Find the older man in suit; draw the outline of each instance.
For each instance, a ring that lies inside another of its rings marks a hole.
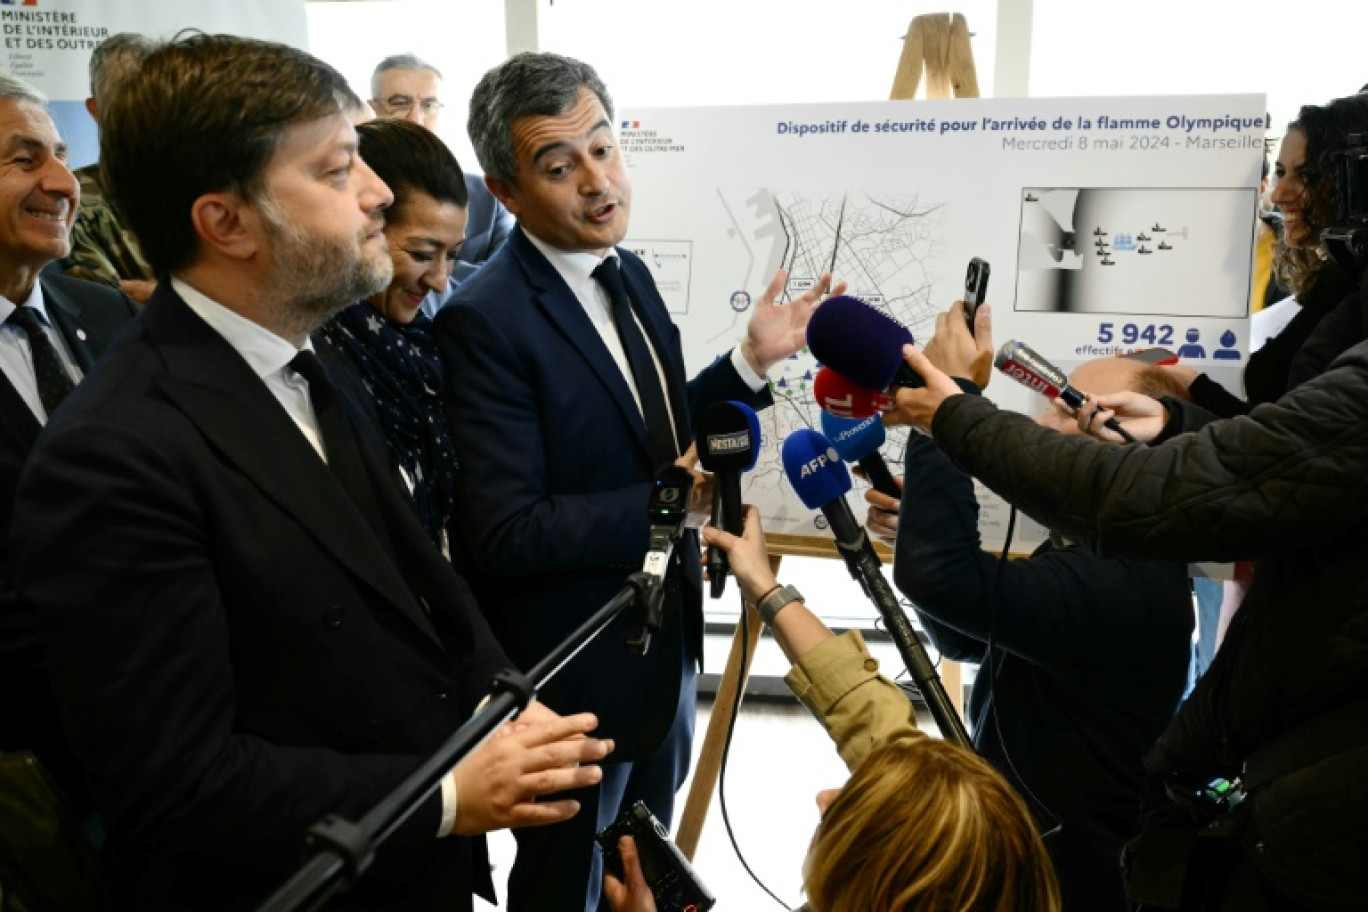
[[[759,301],[742,344],[687,382],[679,336],[644,262],[618,245],[627,229],[631,189],[612,131],[612,100],[591,66],[552,54],[519,54],[484,76],[471,99],[470,132],[490,189],[518,220],[519,229],[439,315],[434,328],[447,365],[452,431],[461,465],[458,510],[487,616],[516,661],[533,662],[612,596],[646,553],[648,489],[655,471],[676,460],[691,465],[692,417],[709,404],[731,399],[762,407],[770,402],[764,371],[802,346],[807,320],[830,278],[786,307],[776,303],[786,277],[780,273]],[[664,630],[649,656],[628,656],[618,636],[601,637],[587,648],[592,659],[573,667],[544,694],[550,706],[591,706],[619,747],[601,785],[580,796],[586,811],[572,822],[519,836],[519,853],[510,882],[511,910],[596,908],[599,897],[599,861],[591,835],[639,798],[667,823],[688,767],[702,639],[701,580],[696,536],[688,534],[668,577]]]
[[[379,217],[392,195],[358,157],[355,133],[342,111],[350,91],[336,70],[298,50],[235,37],[195,35],[169,44],[148,57],[136,83],[115,95],[105,113],[101,152],[113,194],[162,281],[139,319],[44,431],[17,495],[13,542],[18,593],[35,607],[64,726],[108,824],[118,899],[135,908],[240,908],[255,905],[296,867],[303,830],[329,812],[356,819],[389,793],[469,716],[506,660],[460,580],[419,528],[357,412],[357,402],[314,357],[308,334],[338,309],[387,285],[391,268]],[[546,792],[594,784],[609,743],[583,736],[596,725],[590,714],[562,718],[534,704],[517,726],[506,727],[461,762],[390,837],[342,907],[470,909],[472,891],[490,892],[481,834],[497,827],[560,821],[577,810],[572,802],[536,802]]]
[[[404,118],[436,132],[444,106],[441,97],[443,77],[436,67],[411,54],[389,56],[378,64],[372,75],[371,106],[378,116]],[[421,306],[430,318],[448,301],[455,288],[472,275],[502,246],[513,228],[514,219],[487,188],[482,176],[463,168],[468,195],[466,234],[446,290],[430,293]]]
[[[66,256],[70,249],[69,232],[77,210],[78,182],[66,165],[66,148],[45,108],[46,99],[34,89],[11,76],[0,74],[0,461],[0,528],[8,529],[17,481],[43,425],[137,311],[132,301],[117,291],[81,280],[41,274],[44,268]],[[64,787],[80,813],[89,807],[85,789],[66,752],[53,708],[32,610],[14,597],[7,552],[0,546],[0,723],[0,750],[31,749]]]

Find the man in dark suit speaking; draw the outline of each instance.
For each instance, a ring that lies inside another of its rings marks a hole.
[[[627,231],[631,190],[612,129],[612,99],[591,66],[552,54],[519,54],[484,76],[471,98],[469,132],[491,191],[518,221],[520,227],[438,315],[435,328],[447,367],[451,424],[460,464],[461,535],[471,552],[482,606],[506,649],[522,665],[539,657],[615,594],[628,573],[641,567],[649,525],[642,505],[655,471],[677,460],[691,465],[692,417],[711,403],[732,399],[760,406],[770,403],[764,371],[802,346],[807,322],[830,277],[785,307],[776,303],[786,278],[781,271],[758,302],[742,345],[686,382],[680,337],[644,263],[618,245]],[[599,860],[591,834],[614,819],[619,808],[641,799],[668,824],[676,792],[688,769],[702,637],[701,584],[697,539],[691,532],[676,550],[677,563],[667,578],[664,630],[647,656],[628,656],[612,629],[542,695],[551,707],[590,707],[618,747],[601,786],[579,796],[586,811],[566,824],[519,834],[519,853],[510,882],[510,910],[595,909],[599,895]]]
[[[111,98],[103,122],[100,154],[114,196],[161,280],[142,315],[49,424],[20,483],[12,540],[18,594],[35,606],[63,723],[109,827],[116,890],[123,905],[163,908],[247,907],[269,893],[298,865],[304,829],[329,812],[355,819],[384,797],[472,713],[495,672],[508,664],[464,586],[416,523],[356,409],[358,403],[313,355],[308,334],[339,309],[387,286],[391,268],[380,217],[392,194],[357,155],[357,139],[342,110],[351,93],[337,71],[299,50],[240,38],[198,35],[170,43],[147,58],[139,78]],[[584,736],[596,723],[590,714],[561,718],[540,706],[472,752],[388,839],[343,907],[470,909],[472,890],[490,892],[481,834],[493,828],[559,821],[577,810],[571,802],[535,802],[544,793],[596,783],[608,743]]]

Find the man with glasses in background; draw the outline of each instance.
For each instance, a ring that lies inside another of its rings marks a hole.
[[[385,58],[376,67],[372,75],[370,103],[377,116],[407,119],[435,133],[444,105],[440,98],[443,82],[440,70],[412,54],[401,54]],[[430,318],[446,303],[454,289],[473,273],[503,244],[514,224],[514,219],[486,188],[483,177],[462,164],[469,199],[466,234],[446,290],[430,293],[421,306]]]

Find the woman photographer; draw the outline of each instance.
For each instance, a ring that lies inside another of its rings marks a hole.
[[[1368,95],[1353,95],[1326,104],[1303,106],[1282,140],[1275,168],[1275,184],[1270,200],[1281,213],[1283,229],[1275,249],[1274,270],[1278,281],[1295,295],[1298,312],[1281,331],[1250,356],[1244,374],[1245,400],[1241,400],[1207,377],[1185,366],[1172,368],[1188,385],[1194,404],[1222,419],[1245,413],[1255,405],[1276,400],[1292,388],[1320,374],[1332,360],[1364,337],[1363,322],[1354,296],[1362,269],[1335,262],[1321,238],[1338,219],[1335,157],[1349,147],[1351,136],[1368,132]]]
[[[855,912],[935,909],[939,912],[1058,912],[1058,891],[1046,852],[1024,804],[993,768],[973,753],[948,742],[927,737],[917,729],[914,708],[904,692],[879,673],[857,630],[836,636],[790,590],[777,584],[769,565],[757,512],[749,506],[742,538],[708,527],[704,539],[726,551],[746,602],[756,604],[793,667],[785,682],[826,728],[853,774],[844,787],[818,795],[822,816],[804,867],[804,886],[813,912]],[[656,907],[642,875],[633,841],[625,836],[620,843],[626,880],[605,877],[605,892],[617,912],[654,912]]]

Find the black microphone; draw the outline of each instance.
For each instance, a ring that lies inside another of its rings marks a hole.
[[[744,534],[740,477],[755,465],[762,445],[758,417],[751,408],[740,402],[727,401],[714,404],[702,412],[696,424],[696,440],[699,460],[704,470],[713,474],[713,497],[711,521],[714,526],[737,536]],[[711,599],[721,598],[729,570],[724,551],[714,546],[708,546],[707,557]]]
[[[1023,343],[1010,340],[1002,345],[995,358],[995,368],[1028,388],[1040,393],[1052,400],[1058,398],[1075,411],[1085,403],[1085,394],[1070,385],[1064,373]],[[1133,443],[1136,439],[1113,417],[1104,422],[1106,427],[1120,435],[1125,442]]]
[[[665,579],[673,553],[687,517],[694,483],[693,475],[681,466],[672,464],[661,469],[654,478],[647,509],[650,526],[648,550],[645,557],[637,591],[643,610],[641,622],[633,624],[628,635],[629,648],[641,655],[647,652],[653,635],[659,632],[663,620],[662,607]]]
[[[876,607],[910,674],[924,699],[944,738],[972,750],[972,745],[959,715],[950,701],[931,661],[881,569],[881,563],[864,530],[854,516],[844,496],[851,488],[850,476],[838,452],[824,436],[810,429],[799,429],[786,439],[782,448],[782,460],[787,477],[802,502],[810,509],[821,509],[834,535],[836,545],[850,572]]]
[[[905,361],[902,354],[903,345],[914,343],[913,333],[889,314],[857,298],[843,295],[827,299],[812,315],[805,333],[809,351],[824,365],[830,367],[858,387],[881,392],[896,387],[922,388],[924,381]]]
[[[680,535],[687,516],[694,482],[693,475],[682,466],[670,465],[661,469],[654,478],[648,508],[650,527],[650,539],[647,553],[642,570],[663,582],[674,546]]]

